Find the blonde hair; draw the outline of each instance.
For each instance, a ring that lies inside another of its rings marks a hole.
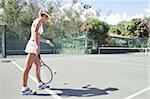
[[[38,13],[39,17],[41,17],[45,15],[48,17],[48,22],[51,23],[52,23],[52,19],[51,16],[50,16],[48,11],[44,11],[40,10]]]
[[[39,17],[41,16],[41,11],[42,13],[41,9],[38,13]]]
[[[47,15],[48,17],[49,13],[48,11],[44,11],[40,10],[38,13],[39,17],[44,16],[42,15]]]

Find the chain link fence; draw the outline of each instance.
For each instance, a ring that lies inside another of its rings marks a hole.
[[[150,47],[150,41],[149,37],[141,38],[122,38],[112,37],[108,39],[108,43],[103,45],[102,48],[103,46],[106,47],[126,47],[133,48],[137,47],[142,48]]]
[[[73,34],[73,37],[72,35],[66,36],[68,35],[63,36],[57,35],[54,37],[51,36],[51,32],[50,35],[47,35],[48,33],[43,33],[46,34],[41,36],[48,38],[52,38],[51,42],[52,41],[54,43],[55,47],[51,47],[46,44],[42,43],[41,44],[41,53],[50,54],[85,54],[86,52],[85,53],[86,49],[88,52],[86,53],[99,53],[95,50],[99,47],[94,45],[97,45],[92,43],[94,43],[92,40],[86,39],[85,35],[74,35],[77,33],[67,33],[69,34]],[[6,39],[6,52],[7,55],[21,54],[25,54],[24,51],[25,46],[27,42],[29,39],[30,35],[30,31],[29,31],[24,34],[24,29],[21,30],[20,33],[16,33],[7,27],[5,32],[6,34],[6,38],[3,38],[4,27],[2,24],[0,27],[0,54],[2,54],[3,50],[2,50],[4,46],[4,42],[3,44],[2,41],[5,41],[4,39]],[[141,48],[145,48],[150,47],[150,41],[149,37],[145,38],[126,38],[112,37],[108,37],[107,39],[107,43],[104,44],[100,47],[125,47],[134,48],[136,47]],[[13,34],[17,34],[21,37],[10,36],[13,35],[15,35]],[[58,33],[56,34],[60,34],[62,33]],[[86,44],[87,41],[87,46]],[[28,30],[30,30],[29,28]],[[80,34],[82,34],[81,32]],[[21,35],[22,34],[24,35]]]

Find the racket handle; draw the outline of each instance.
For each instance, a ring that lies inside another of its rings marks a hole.
[[[40,54],[39,53],[38,56],[40,60],[41,58]]]

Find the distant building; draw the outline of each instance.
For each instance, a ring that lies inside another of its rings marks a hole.
[[[110,33],[109,31],[108,36],[111,37],[122,38],[126,38],[131,39],[129,36],[125,36],[113,33]]]

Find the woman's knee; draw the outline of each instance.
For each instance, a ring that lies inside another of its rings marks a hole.
[[[26,68],[25,67],[25,72],[28,72],[30,70],[35,59],[35,55],[33,54],[28,54],[25,66]]]
[[[40,66],[40,62],[39,57],[36,57],[36,58],[34,62],[37,67],[39,67]]]
[[[29,53],[26,60],[26,65],[29,65],[27,66],[31,65],[32,65],[32,64],[35,60],[36,59],[36,55],[31,53]]]
[[[27,66],[25,69],[25,71],[29,71],[30,70],[32,66]]]

